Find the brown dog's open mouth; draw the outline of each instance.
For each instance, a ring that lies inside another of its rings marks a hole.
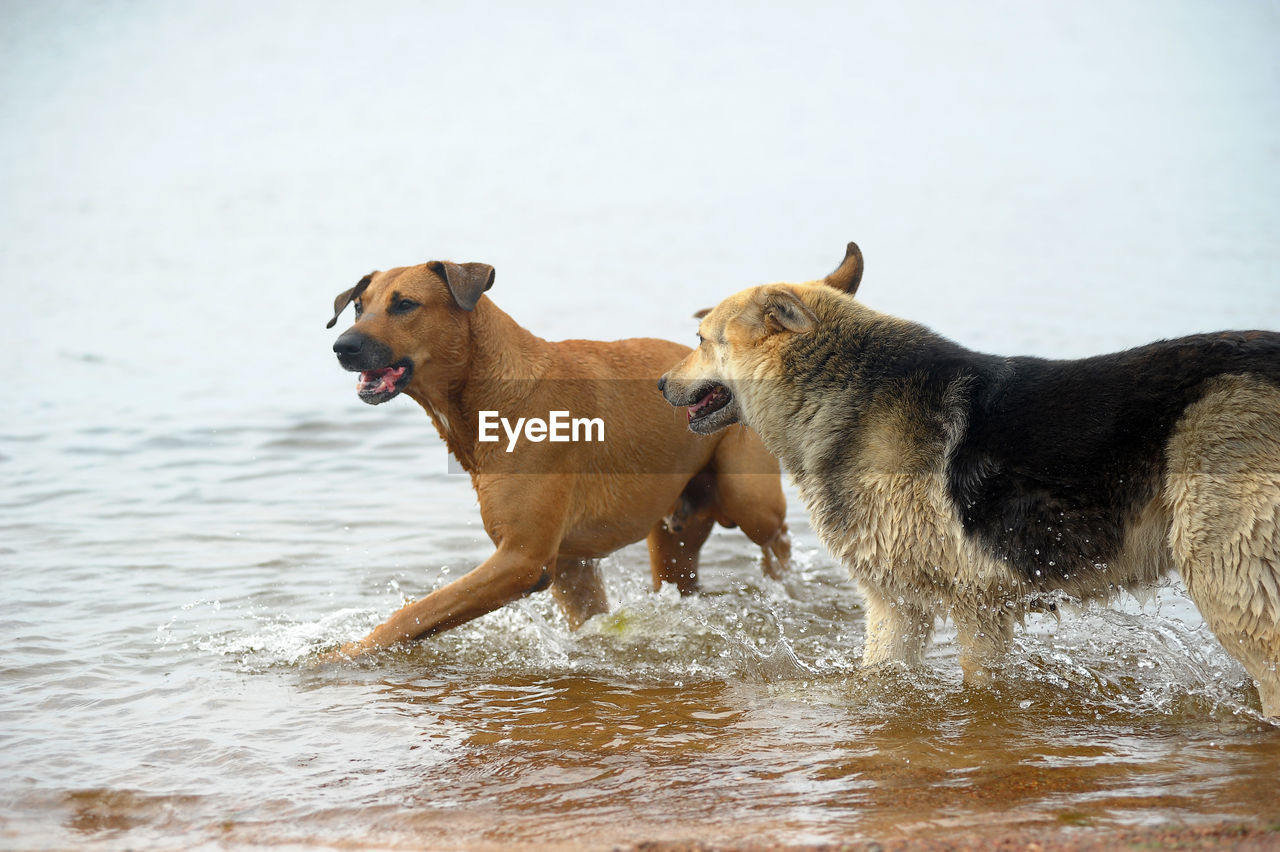
[[[368,404],[377,404],[387,401],[400,393],[410,380],[412,372],[412,363],[406,360],[387,367],[362,371],[358,376],[357,391],[360,398]]]
[[[733,399],[731,392],[725,386],[716,384],[711,386],[696,402],[687,408],[688,419],[690,423],[705,418],[727,406]]]

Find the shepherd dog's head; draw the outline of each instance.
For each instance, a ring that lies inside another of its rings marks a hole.
[[[689,429],[707,435],[740,421],[752,426],[753,413],[760,408],[755,397],[767,396],[778,391],[782,349],[792,336],[810,333],[819,323],[813,305],[822,298],[821,288],[831,288],[851,296],[856,292],[863,273],[863,256],[855,243],[850,242],[840,267],[823,279],[802,284],[772,284],[753,287],[728,297],[714,308],[699,312],[698,347],[659,380],[659,389],[673,406],[687,406]]]

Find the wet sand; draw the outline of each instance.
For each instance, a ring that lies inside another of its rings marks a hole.
[[[876,839],[861,838],[831,843],[791,845],[785,844],[719,844],[712,842],[644,842],[618,849],[630,852],[1003,852],[1110,852],[1114,850],[1235,850],[1251,852],[1280,849],[1280,825],[1259,826],[1239,823],[1222,822],[1203,826],[1170,824],[1137,828],[1049,827],[1042,826],[997,827],[981,830],[970,830],[948,835],[889,835]]]
[[[1129,797],[1114,794],[1092,807],[1083,792],[1099,786],[1089,771],[994,771],[951,788],[932,771],[882,769],[875,779],[876,792],[853,819],[780,818],[755,805],[736,820],[725,816],[743,804],[728,790],[711,799],[702,822],[672,806],[672,820],[654,820],[636,795],[614,799],[603,821],[597,807],[577,807],[567,798],[550,807],[528,812],[517,803],[443,809],[424,802],[327,809],[290,819],[288,802],[241,812],[197,797],[151,796],[121,791],[88,790],[26,803],[28,818],[0,821],[0,848],[15,850],[126,848],[174,849],[212,844],[224,848],[409,849],[536,852],[755,852],[865,850],[869,852],[1016,850],[1257,850],[1280,849],[1280,807],[1273,786],[1260,779],[1229,791],[1208,791],[1200,803],[1192,793],[1169,795],[1135,789]],[[651,778],[645,791],[660,801],[665,781],[660,775]],[[1228,817],[1205,816],[1214,811],[1232,810]]]
[[[0,822],[0,849],[35,850],[65,848],[68,837],[76,848],[139,848],[166,849],[215,844],[220,848],[419,849],[531,852],[586,852],[591,849],[618,852],[946,852],[985,852],[989,850],[1024,850],[1028,852],[1103,852],[1107,850],[1241,850],[1245,852],[1280,849],[1280,807],[1261,819],[1200,822],[1169,821],[1146,825],[1103,824],[1078,813],[1063,813],[1053,818],[1020,822],[993,811],[990,825],[947,826],[943,819],[909,829],[888,827],[877,831],[854,831],[817,842],[785,842],[747,839],[721,840],[696,827],[617,825],[615,831],[635,837],[650,834],[668,838],[616,842],[593,826],[585,826],[574,840],[573,817],[566,815],[560,838],[551,840],[506,836],[500,820],[488,824],[476,815],[445,821],[424,820],[375,809],[360,830],[339,828],[347,818],[336,813],[282,833],[279,826],[230,819],[204,826],[189,826],[184,840],[179,840],[184,802],[145,802],[124,794],[85,794],[64,799],[67,835],[47,825],[43,829]],[[780,823],[754,826],[761,836],[786,834],[788,827]]]

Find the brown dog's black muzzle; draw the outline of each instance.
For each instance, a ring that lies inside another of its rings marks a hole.
[[[387,344],[351,327],[339,337],[332,346],[342,368],[351,371],[359,371],[376,370],[389,366],[393,359],[392,350]]]

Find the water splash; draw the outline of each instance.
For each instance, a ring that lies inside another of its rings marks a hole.
[[[634,570],[637,553],[626,550],[602,563],[613,608],[573,633],[548,595],[531,596],[449,632],[372,657],[367,665],[397,671],[498,672],[534,677],[587,676],[609,681],[651,685],[727,682],[762,684],[805,701],[860,704],[868,715],[910,712],[922,704],[973,700],[960,678],[953,627],[942,624],[922,670],[861,670],[862,610],[838,569],[817,551],[798,551],[794,573],[779,583],[731,565],[721,573],[713,548],[704,593],[684,598],[670,585],[653,594],[644,575]],[[1017,637],[995,683],[982,697],[1022,711],[1059,713],[1118,721],[1151,714],[1168,718],[1207,717],[1262,722],[1248,678],[1197,617],[1179,584],[1170,582],[1145,599],[1126,598],[1111,607],[1093,605],[1057,616],[1032,616]],[[411,596],[393,579],[383,587],[381,606],[342,608],[310,620],[243,602],[231,606],[205,600],[187,608],[186,645],[225,659],[238,671],[307,667],[317,654],[364,635]],[[181,642],[182,624],[176,618],[157,629],[157,644]],[[239,625],[210,631],[208,623],[229,620]]]

